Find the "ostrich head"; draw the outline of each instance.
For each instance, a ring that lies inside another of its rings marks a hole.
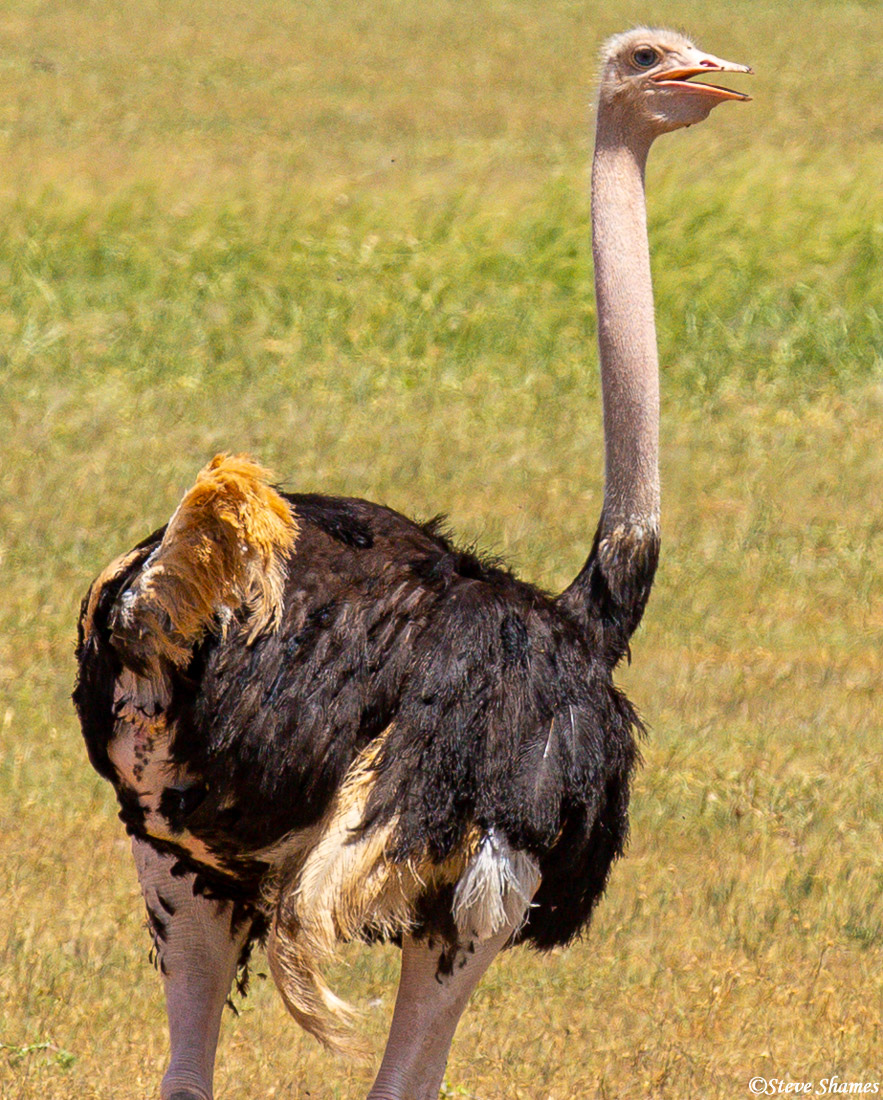
[[[690,79],[699,75],[720,72],[752,73],[749,67],[723,60],[700,50],[685,37],[673,31],[640,27],[610,38],[602,50],[602,69],[599,96],[604,105],[613,112],[627,112],[630,126],[643,125],[649,138],[700,122],[706,118],[713,107],[725,100],[746,100],[751,97],[739,92]]]

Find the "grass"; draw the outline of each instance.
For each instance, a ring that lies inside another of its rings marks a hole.
[[[635,793],[632,843],[584,944],[541,958],[516,950],[495,964],[462,1024],[448,1071],[447,1094],[489,1100],[647,1097],[722,1100],[746,1094],[751,1076],[883,1080],[883,902],[880,690],[883,634],[880,418],[883,411],[883,185],[876,5],[812,0],[799,5],[582,3],[503,0],[313,4],[257,0],[233,16],[209,4],[10,1],[0,15],[0,365],[3,438],[0,508],[0,882],[0,1094],[9,1098],[143,1097],[156,1090],[165,1048],[160,984],[148,968],[138,889],[109,789],[89,771],[69,701],[76,604],[100,566],[166,518],[198,467],[217,449],[252,449],[290,485],[367,496],[424,517],[443,508],[464,537],[507,555],[530,579],[560,588],[585,557],[600,503],[600,436],[587,205],[588,99],[598,41],[633,21],[686,24],[709,49],[755,65],[752,105],[723,107],[701,128],[660,141],[648,177],[663,383],[664,550],[660,577],[623,681],[652,727]],[[337,1063],[290,1025],[267,981],[223,1025],[218,1097],[355,1098],[366,1093],[372,1068]],[[337,986],[366,1008],[365,1030],[380,1051],[398,963],[394,950],[350,950],[335,973]]]

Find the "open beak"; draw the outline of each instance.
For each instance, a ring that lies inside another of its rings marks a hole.
[[[754,71],[747,66],[734,63],[696,51],[696,64],[691,66],[663,71],[651,78],[655,83],[672,85],[685,92],[690,92],[718,100],[732,99],[746,102],[752,98],[747,94],[691,79],[704,74],[722,72],[729,72],[750,74]]]

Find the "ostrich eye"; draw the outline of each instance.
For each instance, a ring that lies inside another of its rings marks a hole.
[[[633,59],[636,65],[642,68],[650,68],[660,59],[657,51],[649,47],[638,47],[633,54]]]

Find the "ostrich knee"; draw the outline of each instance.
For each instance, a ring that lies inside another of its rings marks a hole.
[[[171,873],[175,858],[161,855],[143,841],[133,840],[133,850],[140,884],[156,941],[159,966],[163,977],[170,1039],[170,1061],[161,1086],[162,1100],[211,1100],[213,1070],[222,1012],[233,980],[248,927],[232,928],[232,904],[193,895],[193,875],[174,877]]]
[[[401,976],[390,1033],[380,1070],[367,1100],[437,1100],[442,1083],[453,1036],[469,998],[493,959],[511,936],[514,928],[510,926],[468,951],[458,954],[451,974],[439,974],[439,962],[442,948],[406,936],[403,941]]]

